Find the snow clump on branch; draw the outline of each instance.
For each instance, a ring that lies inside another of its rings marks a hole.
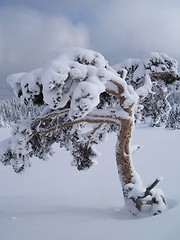
[[[125,97],[131,99],[131,104],[134,100],[132,96],[126,88],[127,87],[123,79],[120,79],[116,72],[108,65],[108,63],[101,54],[87,49],[72,48],[70,49],[64,49],[59,51],[52,55],[52,58],[41,68],[25,73],[13,74],[8,77],[8,81],[14,90],[16,96],[19,97],[22,102],[26,104],[31,104],[46,105],[51,109],[56,110],[65,107],[68,103],[70,99],[71,103],[70,106],[71,110],[70,113],[74,118],[79,117],[83,117],[93,110],[92,109],[99,104],[99,95],[106,90],[104,88],[111,86],[108,83],[109,80],[115,80],[124,87],[124,91]]]

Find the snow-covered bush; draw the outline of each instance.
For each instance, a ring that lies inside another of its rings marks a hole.
[[[139,103],[142,107],[137,107],[138,117],[140,121],[140,114],[139,109],[142,108],[141,115],[141,119],[145,122],[147,118],[151,118],[150,125],[153,126],[159,126],[166,121],[170,109],[170,105],[168,101],[168,97],[171,91],[171,86],[179,78],[178,73],[178,64],[176,60],[167,56],[166,54],[161,54],[152,52],[147,58],[141,59],[128,59],[112,67],[117,71],[120,76],[124,75],[124,71],[126,71],[125,79],[128,84],[132,86],[140,97]],[[144,91],[144,86],[147,86],[147,92]],[[148,93],[146,97],[145,97],[144,93]],[[150,77],[150,79],[147,78]],[[148,90],[151,89],[151,91]]]
[[[134,109],[138,100],[138,89],[134,90],[124,79],[125,75],[121,77],[108,64],[108,63],[100,53],[85,49],[73,48],[59,51],[55,56],[41,68],[30,72],[11,75],[8,80],[14,90],[15,94],[21,101],[27,105],[40,105],[42,110],[40,116],[20,122],[14,126],[11,138],[2,142],[0,146],[0,160],[5,165],[11,165],[15,172],[19,173],[31,165],[30,158],[33,156],[44,159],[52,155],[52,147],[53,143],[59,143],[60,147],[64,147],[70,152],[73,157],[72,163],[79,170],[89,169],[93,165],[95,157],[99,154],[95,149],[95,145],[104,140],[108,132],[117,132],[116,157],[116,162],[125,200],[130,210],[135,214],[141,211],[147,210],[156,215],[165,209],[166,203],[163,193],[157,189],[153,189],[159,181],[155,181],[149,188],[143,188],[142,183],[132,164],[131,159],[130,143],[132,128],[134,120]],[[139,92],[143,96],[147,95],[151,86],[151,81],[148,72],[145,77],[145,83],[140,85]]]

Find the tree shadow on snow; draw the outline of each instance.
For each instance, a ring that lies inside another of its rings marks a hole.
[[[56,209],[56,213],[68,215],[72,217],[78,217],[76,216],[91,218],[102,219],[106,218],[107,219],[128,220],[133,220],[151,217],[153,217],[152,215],[146,214],[139,214],[138,216],[134,216],[130,213],[128,209],[124,207],[118,208],[109,208],[101,207],[103,208],[98,207],[94,207],[90,206],[89,207],[83,206],[70,206],[62,205],[64,206],[60,206]],[[170,211],[179,205],[179,202],[171,199],[168,199],[167,202],[167,210],[163,213],[162,214],[166,213]]]
[[[44,216],[51,216],[51,217],[55,216],[62,217],[67,219],[69,218],[73,219],[80,218],[91,220],[98,219],[103,219],[126,220],[133,220],[145,218],[149,217],[153,217],[152,216],[143,214],[137,216],[133,216],[129,211],[129,210],[122,206],[121,208],[110,208],[103,206],[104,207],[94,206],[77,206],[79,205],[74,206],[70,204],[56,205],[58,204],[48,204],[40,207],[39,204],[35,205],[34,204],[30,204],[22,209],[17,206],[16,210],[12,211],[7,205],[5,211],[1,211],[1,208],[0,211],[0,219],[6,217],[2,215],[7,215],[6,218],[11,219],[9,218],[13,215],[12,214],[21,218],[21,217],[25,216],[27,217]],[[161,214],[164,214],[170,211],[178,206],[180,202],[170,199],[167,200],[168,204],[168,209],[163,213]]]

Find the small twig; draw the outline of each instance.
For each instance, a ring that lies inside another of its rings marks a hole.
[[[115,91],[108,89],[106,89],[106,92],[118,98],[119,97],[119,93],[116,93]]]
[[[141,211],[141,208],[143,204],[142,199],[148,196],[148,195],[152,196],[151,190],[159,183],[161,179],[157,178],[149,187],[147,187],[145,192],[143,196],[138,196],[137,198],[131,197],[131,200],[136,204],[136,208],[140,211]],[[155,201],[157,200],[153,198],[152,201],[149,201],[145,204],[149,204],[156,203]],[[164,202],[166,201],[164,200],[163,200]]]
[[[152,195],[150,191],[160,182],[160,180],[158,177],[150,186],[146,188],[146,190],[144,194],[145,195],[139,198],[144,198],[148,196],[148,195]]]

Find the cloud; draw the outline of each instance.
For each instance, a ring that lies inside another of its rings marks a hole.
[[[87,28],[82,24],[73,24],[70,20],[65,17],[61,16],[54,16],[43,13],[39,11],[28,8],[22,7],[5,7],[0,9],[0,73],[1,79],[6,77],[9,74],[16,72],[30,70],[34,68],[39,67],[47,59],[49,54],[53,51],[60,48],[74,46],[85,47],[89,47],[89,37]]]
[[[176,0],[169,1],[163,0],[156,1],[156,0],[147,1],[141,0],[131,1],[129,0],[123,1],[112,0],[103,4],[100,8],[95,8],[95,13],[96,23],[91,26],[90,35],[92,35],[93,44],[102,52],[114,62],[121,60],[125,57],[140,57],[151,51],[164,52],[171,56],[180,60],[180,52],[178,51],[180,42],[180,29],[179,31],[180,16],[179,12],[180,8],[180,2]]]
[[[81,0],[75,0],[70,2],[66,0],[47,0],[43,2],[42,0],[0,0],[0,77],[4,78],[10,73],[29,70],[42,65],[49,53],[58,48],[73,46],[87,47],[98,51],[104,55],[110,64],[115,64],[126,58],[140,58],[147,54],[151,51],[164,52],[180,61],[180,53],[179,49],[180,37],[179,23],[180,23],[180,0],[150,0],[152,1],[138,0],[134,1],[130,0],[98,0],[85,1]]]

